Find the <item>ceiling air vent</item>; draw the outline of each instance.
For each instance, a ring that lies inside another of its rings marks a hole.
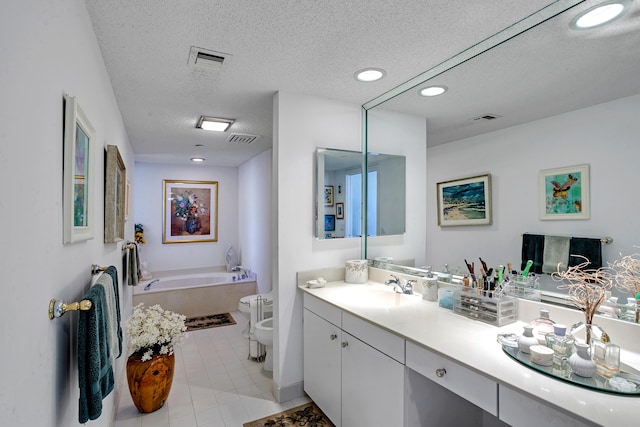
[[[501,117],[500,115],[488,113],[489,114],[485,114],[469,119],[471,121],[489,121],[497,119]]]
[[[232,133],[226,140],[226,142],[232,143],[245,144],[250,144],[260,138],[260,136],[258,135],[244,134]]]
[[[201,67],[205,67],[216,70],[220,70],[222,66],[232,55],[229,54],[218,52],[192,46],[190,50],[188,64]]]

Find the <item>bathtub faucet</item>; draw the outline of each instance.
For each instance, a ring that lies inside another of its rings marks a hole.
[[[237,277],[240,279],[245,279],[250,278],[251,274],[251,270],[241,265],[236,265],[236,266],[232,268],[232,271],[240,271],[243,273]]]
[[[150,282],[144,287],[144,291],[146,291],[150,289],[152,285],[160,280],[161,279],[155,279]]]

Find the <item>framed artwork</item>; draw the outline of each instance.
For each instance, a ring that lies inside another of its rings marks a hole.
[[[131,185],[129,180],[128,179],[126,183],[125,196],[125,221],[129,221],[130,198]]]
[[[94,238],[94,219],[93,215],[94,185],[94,173],[95,131],[75,97],[64,94],[63,179],[63,240],[65,244],[88,240]]]
[[[437,183],[437,188],[438,226],[483,225],[490,225],[492,221],[491,192],[491,185],[490,174],[441,182]]]
[[[218,181],[164,180],[164,202],[163,221],[164,225],[163,238],[163,243],[217,242],[218,204]]]
[[[325,215],[324,226],[324,231],[335,231],[335,222],[336,216],[334,215]]]
[[[334,186],[326,185],[324,187],[324,202],[325,206],[333,206],[334,204]]]
[[[126,178],[126,169],[117,146],[113,145],[107,145],[105,152],[105,180],[104,243],[112,243],[124,240],[125,206]]]
[[[539,172],[539,212],[541,220],[556,220],[589,219],[590,215],[589,204],[589,164],[568,167],[543,170]]]
[[[336,219],[344,219],[344,203],[340,202],[337,202],[336,205]]]

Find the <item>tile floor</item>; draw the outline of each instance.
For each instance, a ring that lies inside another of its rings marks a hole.
[[[239,312],[231,313],[237,323],[233,325],[190,332],[188,337],[182,345],[176,348],[176,363],[173,384],[168,400],[162,408],[152,414],[140,414],[132,403],[126,383],[126,375],[123,375],[115,423],[115,427],[242,427],[244,423],[270,415],[308,402],[309,398],[303,397],[282,403],[275,402],[271,393],[272,375],[262,369],[262,364],[248,359],[249,344],[247,339],[241,337],[241,332],[248,322]]]

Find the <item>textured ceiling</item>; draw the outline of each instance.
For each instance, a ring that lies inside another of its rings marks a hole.
[[[137,161],[186,164],[193,155],[204,155],[209,165],[236,166],[272,146],[272,97],[279,90],[338,100],[361,105],[549,4],[551,0],[485,0],[478,2],[459,0],[409,0],[400,2],[352,0],[247,1],[243,0],[197,1],[193,0],[85,0]],[[192,45],[230,55],[219,71],[187,64]],[[424,111],[424,106],[413,106],[406,111],[416,114],[429,114],[435,142],[437,133],[450,131],[455,120],[446,108]],[[220,134],[198,130],[194,125],[201,114],[237,119],[228,132]],[[558,85],[564,84],[549,69],[560,72],[565,66],[554,61],[574,59],[562,53],[540,60],[550,68],[531,83],[543,89],[550,79]],[[370,66],[384,68],[387,73],[384,79],[373,83],[361,83],[352,78],[355,71]],[[496,54],[488,65],[493,79],[500,78],[514,63]],[[479,113],[496,112],[503,96],[510,103],[510,89],[490,95],[492,103],[474,108]],[[225,143],[230,132],[262,136],[250,145]],[[446,84],[451,88],[459,78],[465,90],[470,90],[469,74],[460,65],[457,77]],[[545,37],[534,48],[557,48],[559,44]],[[399,99],[390,102],[384,107],[407,109]],[[599,60],[589,57],[578,58],[581,67]],[[631,49],[637,62],[638,42]],[[477,72],[487,72],[479,62]],[[627,20],[638,20],[636,11]],[[463,99],[458,97],[454,104],[459,106]]]

